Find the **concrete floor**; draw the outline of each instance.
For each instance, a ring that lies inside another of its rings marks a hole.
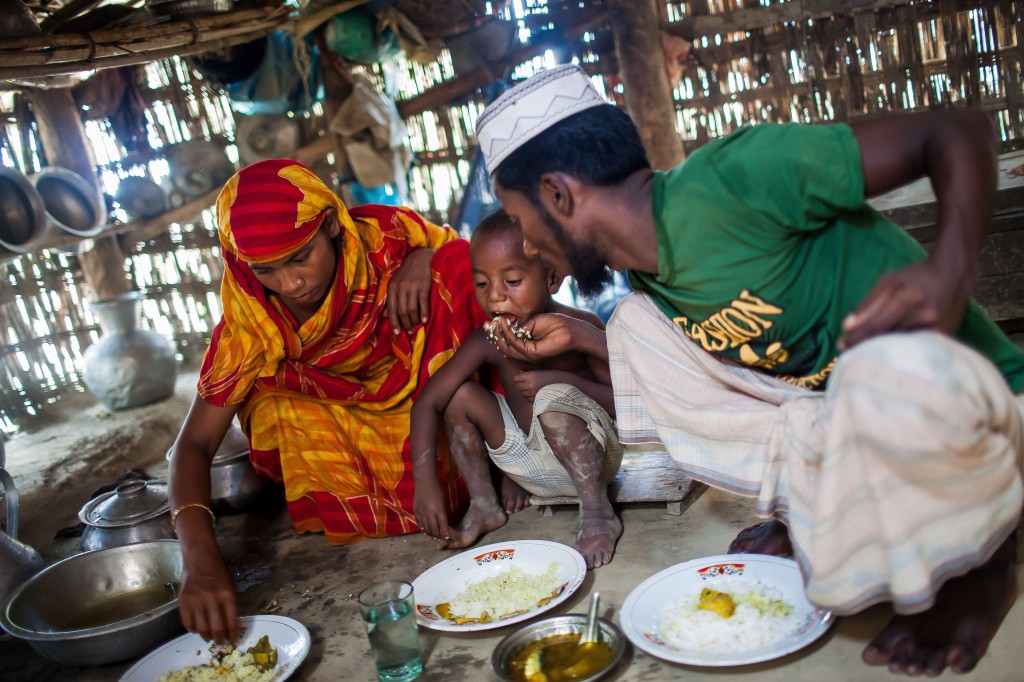
[[[434,551],[429,540],[420,535],[363,542],[349,547],[329,547],[320,536],[294,536],[282,505],[263,511],[221,518],[218,535],[240,590],[240,604],[243,614],[272,613],[293,617],[306,625],[312,634],[312,650],[292,680],[350,680],[371,682],[377,679],[354,594],[371,582],[384,579],[411,580],[428,567],[454,553]],[[22,491],[21,536],[52,562],[78,551],[75,540],[53,541],[56,530],[71,523],[93,489],[110,482],[127,466],[145,466],[154,476],[165,473],[163,458],[190,401],[196,375],[188,373],[180,378],[176,395],[159,405],[108,415],[85,394],[63,401],[46,418],[30,426],[8,443],[8,467]],[[590,591],[600,590],[605,616],[618,622],[618,610],[631,589],[655,572],[682,561],[723,552],[737,531],[755,521],[748,501],[709,490],[681,516],[668,516],[663,505],[631,505],[622,510],[625,532],[613,563],[589,574],[581,589],[554,613],[584,612]],[[887,610],[879,607],[840,621],[826,636],[805,650],[770,663],[719,670],[671,665],[634,650],[612,679],[633,682],[724,678],[763,681],[821,680],[850,681],[895,679],[887,671],[866,667],[858,658],[863,645],[887,622]],[[496,644],[516,626],[475,634],[453,635],[420,629],[426,664],[424,680],[492,680],[489,659]],[[134,661],[94,668],[65,668],[45,660],[19,639],[0,642],[0,679],[9,681],[116,680]],[[1024,661],[1018,648],[1024,637],[1024,600],[1017,601],[986,656],[973,674],[943,678],[1008,682],[1024,680]],[[532,538],[572,543],[576,522],[575,509],[561,508],[548,518],[531,508],[512,517],[506,526],[486,536],[483,542]],[[1024,567],[1018,566],[1018,577],[1024,583]]]

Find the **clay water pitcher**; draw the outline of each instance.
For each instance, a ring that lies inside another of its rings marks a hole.
[[[11,476],[3,467],[4,462],[3,445],[0,442],[0,480],[6,500],[7,508],[6,526],[0,533],[0,603],[18,586],[43,568],[44,563],[37,551],[28,545],[17,540],[18,510],[18,496],[16,487]]]
[[[103,334],[97,342],[86,349],[83,361],[85,386],[110,410],[120,410],[152,403],[165,399],[173,393],[177,374],[176,352],[173,342],[158,333],[137,328],[138,304],[142,297],[140,292],[134,291],[91,303],[91,308],[99,318]]]

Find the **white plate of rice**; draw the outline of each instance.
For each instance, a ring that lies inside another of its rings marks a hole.
[[[471,549],[449,558],[426,570],[413,581],[418,623],[432,629],[457,632],[476,631],[502,627],[529,619],[562,603],[578,589],[586,575],[586,564],[581,554],[573,548],[559,543],[537,540],[524,540],[498,543]],[[456,622],[442,616],[437,610],[441,604],[448,605],[452,613],[471,622]]]
[[[802,649],[823,635],[833,623],[832,613],[814,607],[807,599],[799,567],[794,561],[765,555],[733,554],[703,558],[676,565],[651,576],[632,591],[624,602],[621,617],[624,632],[634,645],[651,655],[670,662],[701,666],[736,666],[771,660]],[[699,605],[703,588],[727,595],[735,610],[727,617]]]
[[[259,615],[241,618],[242,633],[235,645],[236,652],[230,662],[241,665],[238,677],[266,682],[281,682],[292,675],[306,656],[310,648],[311,640],[307,628],[296,620],[287,617],[272,615]],[[190,633],[162,645],[137,662],[120,678],[120,682],[154,682],[163,676],[182,671],[186,668],[193,668],[191,678],[179,673],[179,678],[203,681],[207,679],[219,681],[233,678],[223,674],[217,675],[214,668],[207,667],[215,653],[216,647],[196,634]],[[268,678],[257,668],[250,669],[244,665],[245,650],[254,646],[263,635],[268,636],[270,645],[277,651],[278,661]],[[206,666],[205,669],[195,669],[199,666]]]

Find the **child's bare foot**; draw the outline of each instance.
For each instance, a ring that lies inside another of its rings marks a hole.
[[[792,556],[793,550],[786,525],[780,521],[774,520],[754,525],[741,531],[729,546],[728,553],[751,553],[785,557]]]
[[[506,514],[511,514],[516,513],[529,506],[530,502],[531,494],[508,476],[503,473],[501,483],[500,497],[502,506]]]
[[[481,535],[501,527],[506,523],[507,517],[504,511],[494,502],[489,501],[481,502],[476,499],[471,499],[469,509],[458,525],[450,527],[450,539],[437,542],[437,549],[451,549],[468,547],[474,543]]]
[[[595,510],[587,510],[581,509],[581,527],[576,540],[576,548],[583,556],[586,562],[588,570],[597,568],[609,563],[612,559],[617,541],[622,534],[623,526],[611,508]]]
[[[957,673],[966,673],[973,669],[985,653],[1002,620],[1015,600],[1017,589],[1014,563],[1015,547],[1011,537],[987,563],[961,577],[950,580],[941,588],[934,606],[926,612],[909,616],[895,616],[881,633],[871,641],[862,653],[863,660],[870,665],[888,665],[890,672],[914,675],[938,676],[946,667]]]

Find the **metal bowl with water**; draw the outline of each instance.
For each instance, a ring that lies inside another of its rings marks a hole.
[[[177,590],[184,574],[180,544],[174,540],[159,540],[78,554],[49,566],[12,592],[0,607],[0,626],[10,634],[24,640],[40,653],[62,664],[77,665],[101,665],[134,658],[144,654],[182,629],[178,612]]]
[[[556,635],[583,633],[588,618],[584,614],[569,614],[544,619],[530,623],[516,630],[504,638],[494,650],[491,661],[493,670],[502,681],[515,682],[508,672],[509,666],[516,654],[532,642]],[[600,640],[608,644],[612,651],[612,657],[608,664],[590,676],[578,678],[577,682],[595,682],[615,670],[625,655],[628,644],[626,638],[618,626],[603,618],[598,618]]]

